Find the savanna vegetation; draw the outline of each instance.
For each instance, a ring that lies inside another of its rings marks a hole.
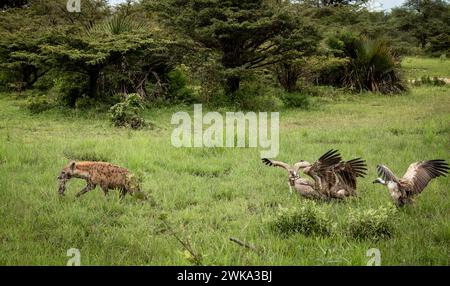
[[[81,249],[81,265],[367,265],[367,249],[380,248],[382,265],[450,265],[450,181],[448,177],[434,180],[413,205],[400,209],[394,207],[385,188],[372,184],[378,163],[385,163],[399,176],[415,161],[439,158],[449,160],[450,134],[449,66],[450,4],[440,0],[408,1],[389,12],[371,11],[366,1],[295,1],[259,0],[237,1],[199,0],[130,1],[112,8],[106,1],[82,1],[81,12],[68,13],[65,0],[2,1],[0,17],[0,224],[0,265],[66,265],[68,248]],[[171,115],[178,111],[192,112],[193,103],[202,103],[205,111],[280,111],[280,161],[293,162],[301,159],[313,161],[330,148],[339,149],[344,158],[363,157],[369,166],[367,178],[358,181],[359,197],[329,203],[309,201],[289,192],[284,171],[262,165],[258,148],[176,148],[171,145]],[[97,189],[79,198],[73,195],[83,187],[84,181],[71,180],[67,184],[67,196],[58,197],[56,176],[69,160],[108,161],[128,168],[139,178],[147,200],[129,196],[122,201],[113,193],[107,198]],[[247,248],[232,242],[231,237],[252,246]]]

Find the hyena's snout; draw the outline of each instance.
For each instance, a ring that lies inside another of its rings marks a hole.
[[[61,172],[59,176],[57,178],[59,185],[58,189],[58,193],[61,195],[64,195],[65,189],[65,185],[68,179],[70,179],[70,177],[67,173],[63,172]]]
[[[66,180],[60,180],[59,182],[58,193],[63,196],[65,192],[65,186]]]

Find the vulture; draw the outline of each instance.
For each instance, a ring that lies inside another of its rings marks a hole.
[[[356,177],[365,177],[367,168],[364,160],[358,158],[348,161],[343,161],[337,150],[330,150],[320,157],[317,161],[312,164],[306,161],[301,160],[292,166],[283,162],[270,160],[265,158],[261,160],[267,165],[284,168],[288,171],[288,176],[290,188],[292,187],[302,195],[309,198],[313,197],[327,200],[333,198],[337,198],[341,199],[350,196],[356,196]],[[299,177],[299,172],[301,170],[315,181],[312,182]]]
[[[360,158],[356,158],[348,161],[343,161],[341,156],[338,151],[332,149],[321,156],[317,161],[312,164],[306,161],[301,161],[301,165],[300,169],[306,174],[313,178],[315,183],[315,189],[330,198],[337,198],[341,199],[350,196],[356,196],[356,178],[366,176],[367,166],[364,160]]]
[[[326,199],[328,198],[314,188],[314,184],[308,180],[301,178],[298,174],[298,170],[304,166],[303,162],[296,163],[292,166],[286,163],[280,161],[276,161],[265,158],[261,160],[265,164],[269,166],[279,167],[285,169],[288,173],[288,182],[290,191],[292,194],[292,187],[302,196],[312,199]]]
[[[406,204],[410,204],[414,202],[414,197],[422,192],[431,180],[437,177],[446,175],[450,169],[448,163],[441,159],[437,159],[435,160],[431,160],[416,162],[411,164],[404,175],[401,179],[397,178],[389,168],[383,165],[377,165],[377,172],[379,176],[373,183],[378,183],[387,186],[390,194],[395,203],[399,208]]]

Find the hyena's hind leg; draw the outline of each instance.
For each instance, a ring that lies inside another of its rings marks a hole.
[[[91,182],[88,182],[86,186],[79,192],[76,195],[76,197],[78,197],[90,191],[96,187],[96,185]]]
[[[109,188],[107,184],[103,184],[105,185],[101,185],[101,188],[104,193],[105,197],[108,196],[109,192]]]

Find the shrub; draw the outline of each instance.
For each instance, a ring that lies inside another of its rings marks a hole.
[[[248,82],[243,84],[241,89],[236,92],[233,96],[234,100],[234,103],[238,105],[238,107],[244,110],[263,111],[276,111],[282,109],[284,106],[283,102],[279,96],[280,93],[279,90],[268,88],[257,82],[252,83]]]
[[[436,77],[424,76],[421,77],[421,78],[417,80],[413,80],[412,83],[415,86],[427,85],[432,86],[442,86],[446,85],[446,82]]]
[[[310,104],[309,98],[310,94],[305,92],[293,92],[289,93],[284,93],[282,97],[282,99],[286,107],[293,107],[307,109],[309,108]]]
[[[80,109],[89,108],[90,108],[97,105],[97,103],[95,100],[95,99],[85,96],[81,96],[83,97],[78,98],[75,103],[75,107]]]
[[[55,79],[54,83],[54,87],[55,91],[59,96],[59,101],[64,105],[70,107],[75,107],[77,99],[87,95],[88,93],[88,89],[87,85],[88,79],[85,75],[78,73],[66,73],[60,77]]]
[[[168,87],[169,98],[171,101],[188,103],[192,103],[196,101],[193,90],[187,86],[188,82],[187,72],[183,65],[176,68],[168,73],[167,78],[168,76],[168,81],[169,89]]]
[[[372,240],[386,239],[391,237],[393,233],[393,219],[395,212],[394,208],[386,207],[379,207],[378,209],[358,210],[352,210],[349,212],[349,216],[347,229],[350,236],[355,239],[361,240],[365,239]]]
[[[437,57],[443,55],[450,55],[450,34],[445,33],[441,33],[441,34],[434,36],[429,39],[429,43],[427,44],[426,51],[429,55]]]
[[[241,108],[245,110],[262,111],[276,111],[282,109],[284,105],[282,100],[274,95],[265,94],[267,95],[263,95],[255,97],[246,97],[242,99],[241,104]]]
[[[33,88],[41,91],[45,91],[49,90],[54,86],[57,81],[58,80],[54,80],[57,79],[61,76],[59,71],[55,69],[51,69],[43,75],[39,77],[33,85]]]
[[[36,114],[37,114],[50,109],[54,107],[55,103],[44,95],[34,95],[29,98],[28,101],[27,107],[31,113]]]
[[[273,230],[282,235],[289,235],[297,233],[301,233],[307,235],[329,235],[331,232],[331,223],[329,219],[323,211],[319,209],[315,202],[305,202],[305,204],[295,209],[287,210],[282,211],[272,225]]]
[[[110,108],[111,120],[116,127],[128,127],[134,129],[139,129],[145,126],[146,124],[143,118],[139,115],[144,108],[141,97],[136,93],[125,95],[125,100],[116,104]]]
[[[334,73],[339,75],[337,84],[359,92],[365,90],[375,92],[380,92],[385,94],[398,93],[406,90],[406,86],[400,75],[400,62],[394,55],[386,41],[379,39],[368,39],[364,37],[359,37],[349,34],[341,34],[328,40],[328,44],[333,51],[336,57],[348,58],[348,62],[340,67],[335,67]]]

